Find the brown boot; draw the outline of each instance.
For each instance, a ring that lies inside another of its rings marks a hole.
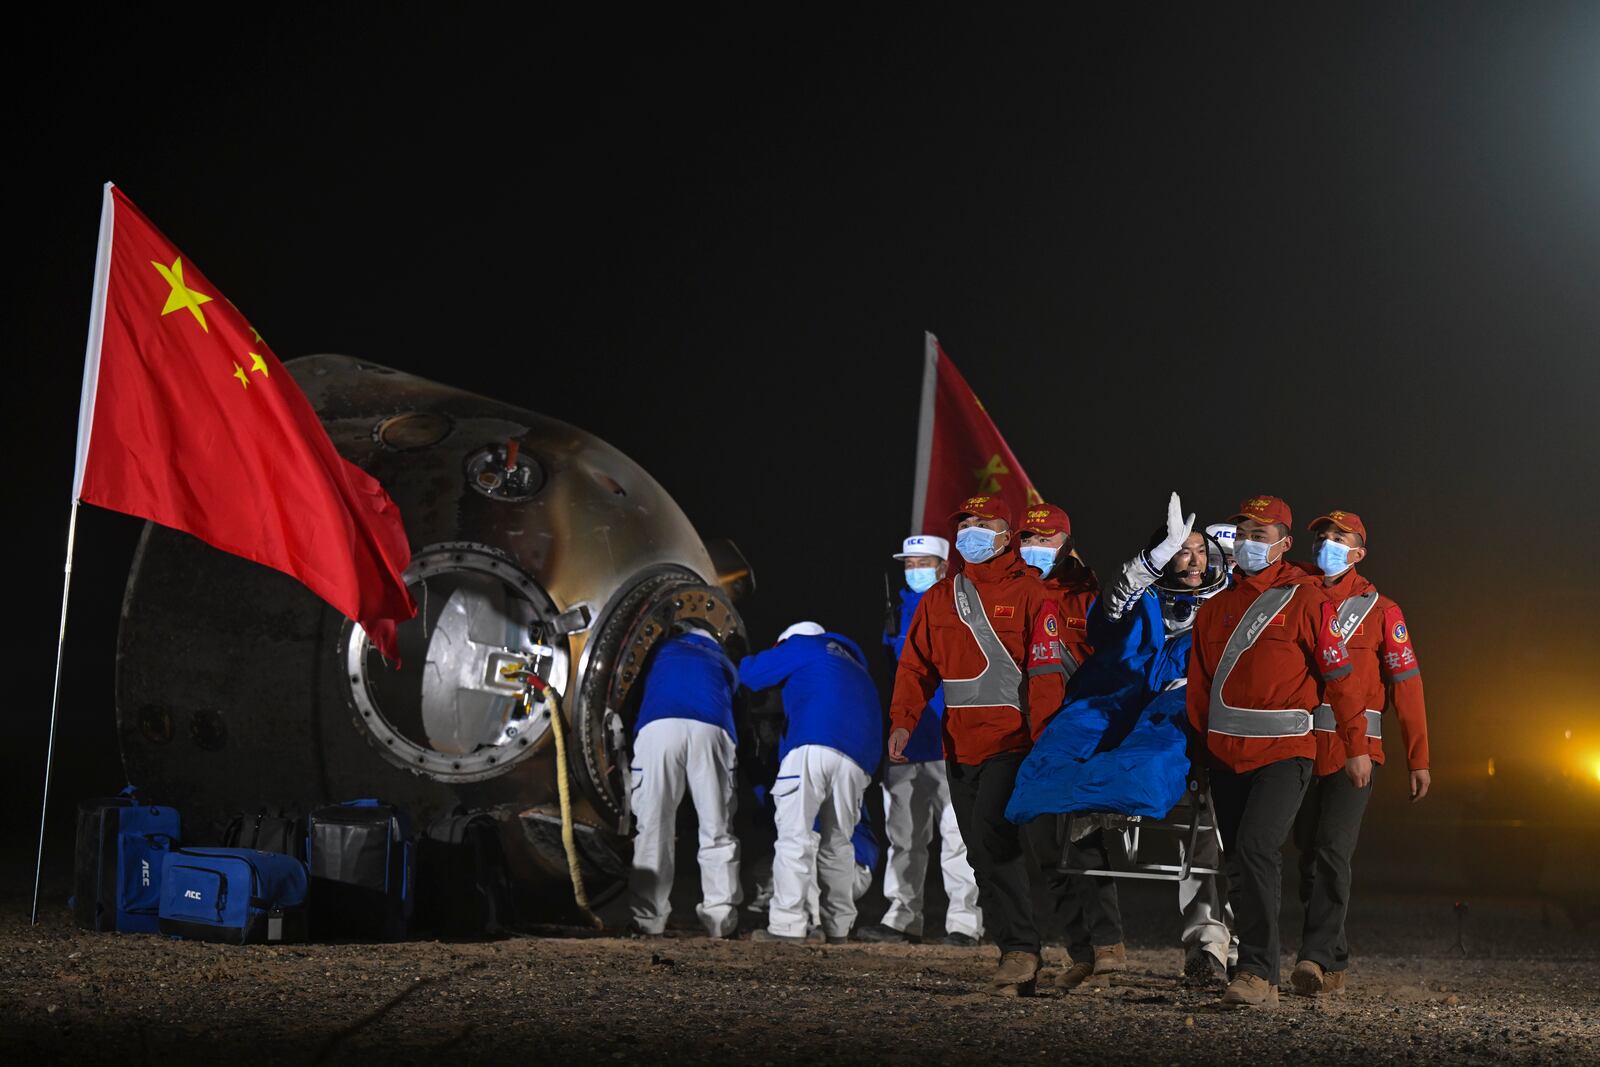
[[[1095,965],[1085,961],[1071,962],[1067,969],[1057,974],[1054,981],[1056,988],[1063,990],[1076,988],[1092,976],[1095,971]]]
[[[1321,965],[1311,960],[1302,960],[1297,963],[1290,976],[1290,985],[1297,994],[1310,997],[1318,996],[1327,991],[1327,974]]]
[[[1041,958],[1038,953],[1019,951],[1009,951],[1003,953],[997,970],[991,980],[991,992],[999,996],[1034,996]]]
[[[1269,984],[1265,979],[1248,972],[1240,971],[1229,985],[1221,1000],[1222,1005],[1229,1007],[1275,1007],[1278,1003],[1278,987]]]
[[[1093,974],[1101,974],[1126,970],[1127,964],[1125,945],[1121,942],[1106,946],[1095,946],[1093,950],[1094,957]]]
[[[1342,993],[1345,987],[1347,971],[1342,970],[1324,972],[1323,981],[1323,993]]]

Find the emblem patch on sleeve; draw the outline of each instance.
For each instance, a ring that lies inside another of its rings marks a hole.
[[[1405,623],[1402,621],[1395,624],[1392,631],[1392,636],[1395,643],[1400,644],[1406,643],[1408,639],[1408,631]]]
[[[1058,625],[1054,615],[1050,615],[1045,618],[1044,627],[1047,634],[1052,637],[1057,636],[1058,630]]]

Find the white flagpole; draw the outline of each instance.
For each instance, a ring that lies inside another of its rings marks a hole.
[[[925,332],[924,376],[922,385],[914,475],[915,477],[913,511],[908,533],[912,535],[927,533],[923,526],[931,459],[937,378],[938,345],[936,337],[930,332]]]
[[[64,569],[63,590],[49,734],[47,750],[30,924],[37,926],[47,812],[59,702],[80,492],[91,434],[103,337],[114,215],[112,183],[106,182],[104,189],[85,362],[85,371],[81,397],[75,466]]]

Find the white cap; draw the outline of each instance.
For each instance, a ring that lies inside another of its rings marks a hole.
[[[778,639],[779,643],[792,636],[800,635],[809,636],[819,636],[825,633],[824,628],[815,622],[807,621],[801,621],[790,626],[779,635]]]
[[[1231,523],[1215,523],[1206,527],[1206,534],[1216,539],[1219,543],[1229,562],[1233,561],[1237,529],[1236,525]]]
[[[894,559],[904,559],[915,556],[934,556],[947,561],[949,557],[949,542],[944,538],[932,535],[914,535],[904,540],[901,552],[894,555]]]

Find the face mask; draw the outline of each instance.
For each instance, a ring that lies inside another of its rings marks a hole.
[[[1023,560],[1027,565],[1040,571],[1041,575],[1048,575],[1053,567],[1057,558],[1059,550],[1051,547],[1035,545],[1025,545],[1020,550],[1020,554]]]
[[[924,593],[938,581],[937,567],[919,567],[905,570],[905,579],[909,588],[917,593]]]
[[[1349,547],[1339,542],[1328,539],[1319,542],[1316,558],[1317,565],[1325,575],[1331,577],[1340,574],[1351,566]]]
[[[968,563],[977,564],[987,561],[996,554],[996,546],[999,536],[995,531],[976,526],[963,529],[957,532],[956,543],[957,550]]]
[[[1235,543],[1235,559],[1237,566],[1247,574],[1256,574],[1268,567],[1271,550],[1283,542],[1282,538],[1271,543],[1264,543],[1240,539]]]

